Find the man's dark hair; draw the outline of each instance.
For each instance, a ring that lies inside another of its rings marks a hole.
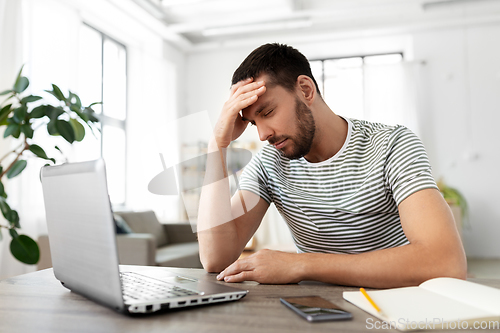
[[[232,78],[232,85],[251,77],[256,78],[262,74],[267,74],[271,82],[267,82],[267,86],[279,85],[290,91],[294,91],[298,76],[305,75],[311,78],[315,85],[318,95],[321,95],[318,85],[312,74],[309,62],[305,56],[297,50],[290,46],[283,44],[274,43],[263,45],[251,52],[235,71]]]

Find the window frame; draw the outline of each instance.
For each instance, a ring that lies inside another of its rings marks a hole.
[[[125,173],[124,185],[125,197],[123,202],[116,203],[110,202],[113,206],[122,208],[127,206],[127,175],[128,167],[127,163],[128,157],[128,146],[127,123],[129,107],[128,93],[129,89],[129,82],[128,78],[129,70],[129,63],[128,50],[127,46],[116,39],[98,29],[87,22],[82,22],[82,25],[93,30],[99,34],[101,38],[101,62],[100,85],[101,101],[102,101],[100,114],[97,115],[99,119],[101,133],[100,144],[100,157],[103,157],[105,135],[104,134],[104,126],[110,126],[123,130],[125,136],[124,175]],[[125,53],[125,116],[123,120],[108,116],[105,114],[104,93],[104,75],[105,71],[104,64],[105,49],[104,45],[106,40],[116,44],[120,47],[124,49]]]
[[[404,52],[387,52],[385,53],[379,53],[359,55],[353,55],[338,57],[316,58],[308,59],[309,62],[314,62],[321,61],[321,95],[324,100],[325,98],[325,89],[324,91],[325,83],[325,61],[337,60],[346,59],[357,58],[361,58],[362,62],[362,67],[361,65],[363,76],[364,78],[364,72],[365,58],[368,57],[381,56],[396,55],[400,55],[403,61],[404,59]]]

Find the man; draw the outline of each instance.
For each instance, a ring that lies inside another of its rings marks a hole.
[[[430,166],[424,147],[418,138],[403,126],[389,126],[339,117],[327,106],[321,97],[307,60],[300,52],[286,45],[266,44],[253,51],[234,73],[230,95],[222,110],[210,143],[205,185],[202,190],[198,222],[201,261],[208,272],[220,272],[217,279],[229,282],[254,281],[273,284],[294,283],[304,280],[314,280],[337,284],[383,288],[416,285],[431,278],[444,276],[464,279],[466,275],[466,262],[463,248],[449,208],[439,192],[430,172]],[[248,241],[257,229],[270,203],[274,203],[289,226],[299,253],[262,250],[246,258],[237,260]],[[269,143],[246,166],[240,179],[240,188],[231,199],[226,169],[225,148],[243,133],[249,122],[257,127],[260,139]]]

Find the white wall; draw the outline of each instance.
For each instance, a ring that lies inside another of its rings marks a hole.
[[[415,57],[427,60],[426,74],[428,105],[422,120],[424,133],[423,138],[429,153],[436,178],[443,177],[448,184],[457,188],[463,192],[470,204],[470,227],[464,230],[464,243],[468,255],[474,257],[500,257],[500,245],[497,238],[500,233],[500,207],[497,202],[497,195],[500,184],[500,177],[497,173],[500,156],[498,147],[497,126],[500,121],[500,62],[500,24],[419,33],[414,35],[414,43]]]
[[[500,206],[494,190],[500,188],[500,178],[494,170],[500,162],[500,155],[497,146],[500,141],[496,136],[495,128],[499,122],[500,98],[500,23],[496,24],[449,28],[435,28],[422,31],[389,34],[381,37],[359,38],[327,38],[323,41],[316,39],[312,42],[289,42],[309,58],[332,57],[390,52],[404,52],[406,60],[427,62],[421,69],[421,111],[418,116],[422,139],[427,147],[436,180],[443,177],[448,184],[461,190],[468,200],[470,207],[470,229],[464,230],[464,243],[469,257],[500,257],[500,244],[497,239],[500,232]],[[217,120],[218,114],[227,97],[232,73],[245,57],[262,43],[246,44],[242,42],[237,46],[194,52],[188,56],[187,66],[186,114],[208,110],[213,124]],[[252,133],[245,133],[245,140],[258,140],[254,129]],[[288,43],[287,39],[275,41]]]

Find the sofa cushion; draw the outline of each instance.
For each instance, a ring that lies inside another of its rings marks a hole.
[[[168,244],[168,240],[166,235],[162,224],[160,224],[154,212],[152,211],[145,211],[141,212],[116,212],[116,214],[121,216],[124,219],[126,223],[134,233],[143,233],[150,234],[154,235],[156,242],[156,246],[160,247]]]
[[[156,256],[156,261],[159,266],[179,267],[188,268],[202,268],[199,256],[199,247],[198,242],[189,242],[187,243],[181,243],[168,245],[157,249]]]
[[[116,233],[119,234],[128,234],[133,233],[132,229],[128,226],[124,219],[119,215],[117,214],[113,214],[113,216],[116,228]]]

